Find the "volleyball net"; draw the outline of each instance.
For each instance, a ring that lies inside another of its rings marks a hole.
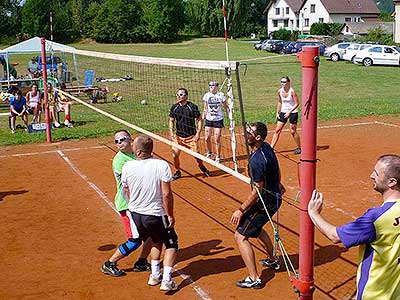
[[[66,85],[65,93],[84,107],[100,113],[136,131],[148,134],[164,143],[177,146],[169,139],[169,115],[172,105],[177,102],[177,91],[181,88],[188,89],[188,100],[197,105],[199,112],[203,113],[204,104],[203,97],[205,93],[209,91],[208,82],[213,81],[219,82],[219,91],[224,93],[229,109],[229,113],[224,113],[224,125],[221,136],[221,157],[220,164],[205,156],[207,151],[203,128],[198,147],[199,154],[179,146],[180,150],[210,163],[223,170],[236,175],[248,183],[248,178],[239,174],[247,167],[247,154],[245,142],[243,136],[244,112],[240,97],[241,96],[239,72],[240,63],[236,62],[191,60],[145,57],[79,50],[75,50],[73,54],[77,63]],[[216,152],[215,137],[211,134],[212,152]],[[61,80],[66,79],[63,75]],[[73,112],[77,109],[75,105]]]

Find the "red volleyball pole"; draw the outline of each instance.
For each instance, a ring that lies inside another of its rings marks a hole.
[[[316,159],[317,137],[317,100],[318,80],[319,50],[318,46],[303,47],[298,57],[302,65],[302,125],[300,169],[300,184],[301,188],[300,207],[300,223],[299,278],[292,278],[295,291],[299,294],[299,300],[312,300],[313,296],[314,286],[313,270],[314,260],[314,226],[308,214],[308,204],[315,186],[316,176]]]
[[[52,143],[51,136],[51,125],[50,114],[48,104],[48,99],[47,78],[47,74],[46,55],[45,44],[46,40],[43,36],[41,39],[41,58],[42,70],[44,94],[44,106],[45,110],[46,130],[46,138],[48,143]]]

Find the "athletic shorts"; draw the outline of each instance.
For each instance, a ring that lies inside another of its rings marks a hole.
[[[127,213],[127,210],[122,210],[124,211],[119,211],[124,227],[128,240],[129,238],[133,238],[135,239],[139,238],[139,234],[136,226],[132,218],[130,218],[130,214]]]
[[[291,113],[289,117],[289,123],[292,124],[297,124],[298,120],[298,112],[294,113]],[[287,123],[288,118],[286,118],[284,117],[285,113],[284,112],[280,112],[278,117],[277,120],[284,123]]]
[[[254,208],[256,209],[250,208],[244,213],[236,229],[236,231],[247,238],[257,238],[260,234],[263,227],[269,220],[268,216],[264,209]],[[276,205],[271,205],[271,207],[267,207],[271,218],[276,212]]]
[[[216,121],[210,121],[206,119],[205,122],[205,127],[222,128],[224,127],[223,120],[223,119]]]
[[[165,245],[167,249],[171,248],[178,249],[178,238],[174,228],[169,228],[168,226],[169,224],[167,216],[159,216],[147,215],[139,214],[135,212],[130,212],[132,218],[138,230],[140,239],[144,241],[149,237],[152,239],[153,243],[157,243],[161,242]]]
[[[194,138],[194,136],[187,137],[185,138],[177,136],[176,135],[176,140],[177,144],[187,148],[195,152],[197,152],[197,143]]]
[[[14,112],[10,110],[10,113],[12,117],[17,117],[18,115],[14,113]],[[19,111],[15,110],[19,113],[23,112],[22,111],[22,109]],[[26,113],[27,112],[23,113],[26,114]]]

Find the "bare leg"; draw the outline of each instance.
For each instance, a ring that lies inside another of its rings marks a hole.
[[[27,113],[24,113],[21,117],[24,122],[26,127],[28,127],[28,118]]]
[[[212,153],[211,135],[211,130],[213,130],[209,127],[205,127],[205,137],[206,147],[207,153]]]
[[[245,264],[248,270],[250,278],[253,280],[255,280],[259,278],[257,271],[255,260],[255,255],[252,247],[250,243],[246,237],[237,232],[235,232],[235,239],[239,249],[240,253]]]
[[[109,261],[112,262],[116,262],[125,257],[120,251],[118,247],[117,249],[114,253],[110,258]]]
[[[285,124],[285,123],[278,121],[276,127],[271,143],[271,147],[274,148],[279,139],[281,132]]]
[[[216,146],[216,156],[219,157],[220,157],[221,149],[221,138],[222,128],[214,128],[214,135]]]
[[[262,247],[265,249],[269,257],[273,257],[273,245],[271,240],[268,235],[264,229],[263,228],[258,238]]]
[[[174,263],[175,265],[176,255],[176,249],[172,248],[170,248],[165,250],[165,254],[164,256],[163,263],[164,267],[166,266],[173,267]]]
[[[174,164],[175,169],[178,171],[180,170],[180,163],[179,159],[180,151],[179,149],[173,147],[172,150],[172,152]]]
[[[16,118],[17,117],[13,116],[11,118],[11,129],[14,130],[15,130],[16,124]]]
[[[141,251],[138,258],[141,258],[146,259],[148,256],[150,252],[153,245],[151,238],[148,238],[144,243],[141,249]]]
[[[297,124],[290,124],[290,130],[291,134],[295,141],[297,146],[297,148],[301,148],[300,136],[299,135],[297,132]]]

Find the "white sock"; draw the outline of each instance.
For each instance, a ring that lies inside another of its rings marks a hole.
[[[156,277],[159,276],[160,272],[160,260],[151,260],[151,274]]]
[[[171,281],[171,277],[172,267],[168,266],[164,266],[163,275],[163,280],[167,281],[167,282]]]

